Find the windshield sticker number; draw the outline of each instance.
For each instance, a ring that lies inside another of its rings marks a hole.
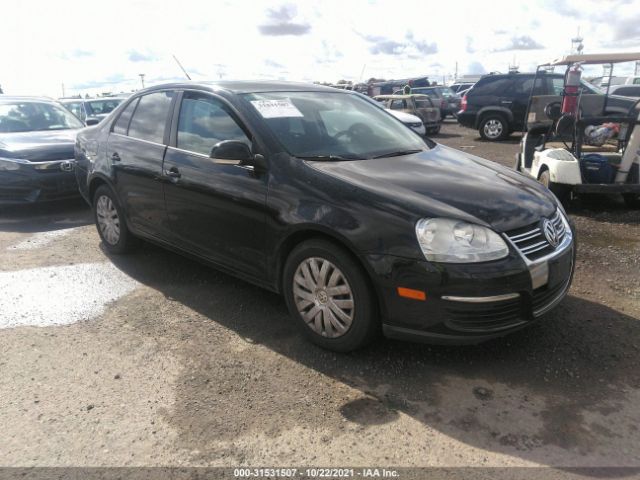
[[[256,108],[263,118],[276,118],[299,117],[303,117],[303,114],[294,106],[288,98],[283,100],[259,100],[251,101],[252,105]]]

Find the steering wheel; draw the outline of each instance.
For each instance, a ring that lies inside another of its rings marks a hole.
[[[372,129],[367,125],[363,123],[359,122],[353,124],[346,130],[337,133],[333,138],[338,139],[344,136],[348,136],[350,141],[357,137],[369,135],[373,133]]]

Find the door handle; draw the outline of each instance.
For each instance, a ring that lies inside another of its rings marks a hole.
[[[504,100],[500,102],[503,104],[510,104],[514,102],[511,101]]]
[[[173,179],[177,179],[181,177],[181,173],[179,171],[176,167],[172,167],[168,170],[165,170],[165,175]]]
[[[118,153],[116,152],[114,152],[111,157],[112,161],[120,161],[121,159]]]

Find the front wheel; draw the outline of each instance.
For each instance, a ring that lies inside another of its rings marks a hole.
[[[490,141],[496,141],[505,139],[509,134],[509,126],[507,121],[500,115],[491,114],[484,117],[479,127],[479,133],[482,139]]]
[[[135,239],[129,231],[127,227],[123,212],[115,195],[111,189],[106,185],[99,186],[94,194],[93,203],[94,216],[97,229],[103,243],[107,251],[118,254],[128,252],[134,245]]]
[[[376,335],[380,328],[375,299],[366,274],[346,250],[325,240],[309,240],[297,246],[291,253],[285,264],[283,279],[283,291],[288,308],[296,323],[307,338],[321,347],[338,352],[348,352],[362,347],[370,342]]]
[[[550,178],[550,174],[549,170],[545,170],[540,173],[538,180],[554,194],[563,205],[567,203],[569,196],[570,190],[566,185],[560,184],[553,182]]]

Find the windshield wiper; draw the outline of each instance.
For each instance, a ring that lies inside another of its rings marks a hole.
[[[354,156],[348,156],[348,157],[337,155],[315,155],[313,156],[297,156],[297,157],[305,160],[332,161],[338,161],[359,160],[364,160],[364,157]]]
[[[372,157],[374,159],[389,157],[408,155],[410,154],[422,152],[423,150],[419,149],[416,149],[412,150],[406,150],[391,152],[376,156]]]

